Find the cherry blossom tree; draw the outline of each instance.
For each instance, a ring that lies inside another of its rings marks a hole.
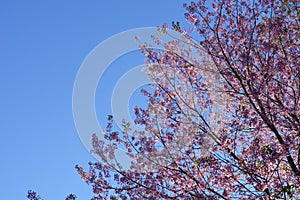
[[[186,29],[182,28],[179,22],[173,22],[171,27],[182,34],[182,38],[178,38],[171,42],[165,44],[157,37],[152,38],[164,47],[163,51],[153,49],[141,43],[142,52],[146,55],[147,66],[144,70],[154,82],[152,90],[141,90],[148,99],[148,108],[134,108],[136,118],[135,122],[144,130],[134,130],[132,125],[124,121],[122,131],[113,131],[113,118],[109,115],[105,138],[111,142],[108,146],[94,134],[92,139],[93,151],[103,162],[89,163],[89,170],[85,171],[83,167],[75,166],[82,179],[92,186],[94,195],[93,199],[300,199],[300,41],[300,3],[296,0],[222,0],[208,1],[202,0],[183,5],[187,11],[184,18],[191,24]],[[128,156],[132,158],[130,169],[124,169],[115,158],[114,152],[120,146],[125,147]],[[168,34],[168,25],[164,24],[158,31],[162,34]]]
[[[147,58],[148,66],[146,71],[155,83],[154,92],[142,91],[148,97],[149,105],[147,109],[135,108],[136,123],[144,126],[144,131],[131,132],[129,123],[125,123],[122,133],[111,131],[112,119],[109,120],[107,136],[116,145],[107,147],[94,134],[93,139],[94,153],[100,156],[104,162],[91,164],[88,172],[77,166],[77,170],[84,180],[93,186],[93,191],[99,199],[103,198],[139,199],[144,198],[155,199],[300,199],[300,111],[299,107],[300,89],[300,33],[299,29],[300,6],[297,0],[283,1],[276,0],[244,1],[220,0],[212,3],[201,0],[184,6],[187,10],[185,17],[192,26],[189,31],[183,30],[178,23],[173,23],[173,28],[183,34],[183,40],[175,40],[165,45],[163,52],[141,46]],[[110,162],[114,157],[113,153],[117,143],[125,145],[128,153],[133,159],[130,170],[123,170],[118,163]],[[168,35],[166,23],[160,31]],[[191,51],[196,49],[198,57]],[[179,43],[183,41],[187,48]],[[191,38],[198,39],[195,43]],[[157,43],[162,42],[157,38]]]

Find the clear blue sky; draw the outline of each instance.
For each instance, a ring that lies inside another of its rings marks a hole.
[[[125,1],[78,0],[74,1],[66,0],[39,1],[35,0],[27,1],[6,0],[1,2],[0,9],[0,54],[1,120],[0,124],[1,130],[0,150],[2,158],[0,168],[0,199],[6,199],[19,200],[24,199],[28,188],[36,191],[46,200],[64,199],[68,193],[75,193],[80,200],[85,200],[91,198],[91,188],[81,180],[74,168],[77,163],[86,167],[89,161],[95,161],[80,141],[73,121],[72,110],[72,90],[77,71],[87,54],[102,41],[115,34],[133,28],[152,26],[161,26],[164,22],[179,21],[184,21],[182,4],[186,1],[181,0]],[[142,60],[138,60],[136,64],[142,64]],[[128,62],[124,56],[124,62]]]

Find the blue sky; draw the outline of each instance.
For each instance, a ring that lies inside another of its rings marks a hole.
[[[11,0],[9,1],[1,1],[0,12],[0,47],[1,127],[0,153],[2,158],[0,168],[1,180],[0,194],[1,199],[24,199],[28,189],[32,189],[38,192],[45,200],[64,199],[67,194],[75,193],[79,199],[89,199],[91,195],[91,188],[81,180],[74,168],[77,163],[86,167],[89,161],[95,161],[86,149],[80,140],[75,127],[72,114],[72,91],[77,72],[81,64],[90,51],[100,43],[114,34],[134,28],[153,26],[161,26],[164,22],[179,21],[184,21],[182,4],[186,1],[179,0],[151,1],[111,1],[92,0],[86,1],[60,1],[56,0],[48,1],[20,1]],[[106,77],[113,76],[123,71],[117,68],[124,61],[129,69],[131,65],[142,64],[141,56],[128,55],[115,62],[111,72]],[[98,99],[108,98],[97,93],[96,106],[102,106],[97,104]],[[96,113],[100,119],[108,113]],[[112,85],[109,79],[103,84]]]

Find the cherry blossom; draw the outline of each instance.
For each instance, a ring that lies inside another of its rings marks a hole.
[[[85,171],[81,166],[75,166],[81,178],[93,187],[94,199],[300,199],[300,193],[300,19],[300,3],[296,0],[220,0],[210,1],[200,0],[189,4],[185,4],[187,25],[186,29],[178,22],[172,22],[171,27],[182,34],[182,38],[177,38],[165,44],[160,38],[153,37],[157,44],[162,45],[164,50],[156,50],[141,44],[141,50],[146,57],[147,66],[144,70],[154,83],[151,90],[142,90],[142,94],[148,98],[148,108],[135,107],[133,112],[136,116],[135,123],[144,128],[140,131],[132,130],[128,122],[124,121],[122,131],[113,131],[113,118],[109,116],[105,139],[110,140],[110,145],[106,145],[94,134],[92,140],[93,152],[103,161],[89,164],[89,170]],[[126,171],[114,157],[117,147],[123,147],[132,159],[130,169]],[[159,30],[160,35],[169,34],[165,23]]]

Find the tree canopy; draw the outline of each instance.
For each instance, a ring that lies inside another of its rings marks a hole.
[[[148,98],[148,108],[134,108],[136,118],[135,123],[143,127],[142,131],[133,130],[128,122],[124,122],[122,131],[113,131],[113,118],[109,116],[106,136],[112,145],[106,145],[94,134],[92,139],[93,153],[101,158],[103,162],[91,163],[88,172],[79,166],[75,166],[83,180],[92,186],[95,199],[300,199],[300,193],[300,4],[298,0],[220,0],[210,1],[201,0],[183,5],[186,9],[185,17],[190,26],[184,29],[179,22],[173,22],[170,26],[166,23],[158,30],[162,34],[168,34],[168,27],[182,33],[182,37],[166,44],[154,36],[155,41],[163,46],[164,50],[155,50],[141,43],[141,49],[148,59],[145,71],[154,83],[153,90],[142,90],[143,94]],[[115,159],[114,152],[119,145],[126,147],[126,152],[132,159],[131,168],[125,170]]]

